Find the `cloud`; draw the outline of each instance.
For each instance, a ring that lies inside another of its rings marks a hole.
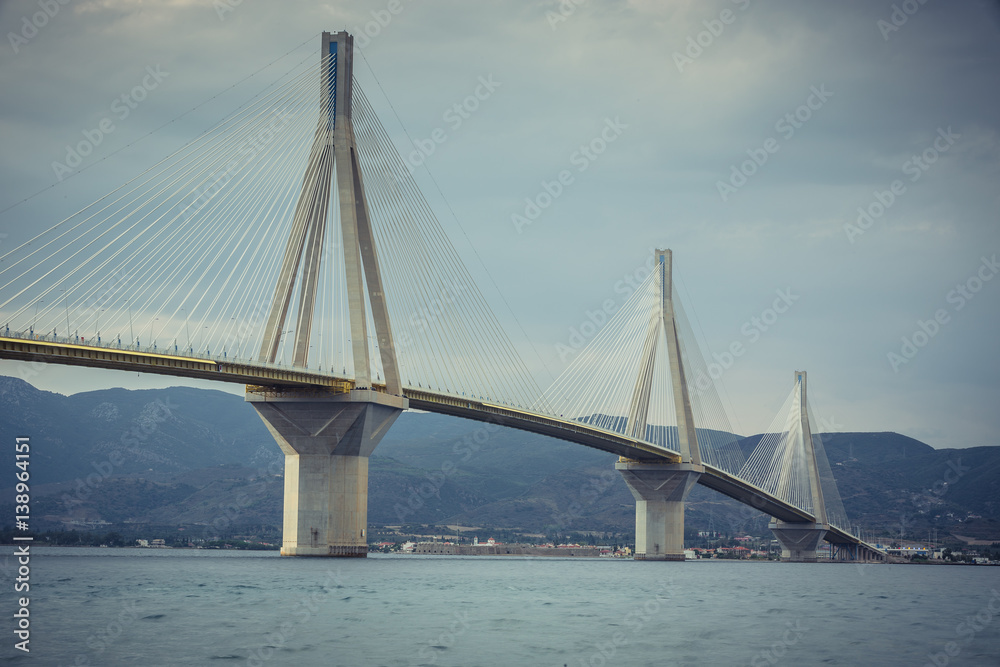
[[[364,48],[355,73],[399,147],[442,126],[442,113],[472,90],[478,77],[492,74],[504,86],[426,161],[435,180],[532,342],[511,333],[538,378],[561,368],[555,348],[590,311],[614,294],[616,280],[644,262],[651,247],[671,246],[709,348],[723,349],[777,288],[793,285],[803,301],[724,378],[739,420],[748,433],[768,425],[796,369],[809,369],[814,397],[835,408],[837,420],[850,430],[893,430],[928,439],[935,446],[995,445],[1000,416],[983,406],[998,401],[1000,358],[991,351],[1000,320],[1000,283],[988,286],[903,372],[893,373],[885,356],[975,268],[982,254],[1000,251],[996,186],[1000,154],[995,76],[1000,59],[997,12],[992,4],[927,3],[885,40],[877,24],[892,8],[872,3],[617,2],[590,0],[553,28],[546,17],[559,3],[420,3],[402,0],[402,9]],[[237,107],[286,64],[314,56],[319,30],[363,30],[388,3],[238,3],[221,19],[210,1],[72,3],[17,52],[2,44],[0,119],[6,147],[0,158],[0,209],[55,182],[50,165],[80,133],[107,114],[111,101],[138,83],[146,66],[160,64],[172,75],[101,148],[101,155],[127,150],[0,217],[9,242],[95,199]],[[630,128],[523,234],[517,235],[509,220],[609,118],[620,117]],[[939,128],[950,127],[962,137],[853,245],[842,228],[895,179],[905,179],[904,164],[932,144]],[[781,145],[731,198],[721,202],[716,185],[771,136]],[[834,95],[787,140],[775,124],[805,103],[812,87],[825,85]],[[477,278],[489,282],[424,172],[417,175]],[[680,72],[674,59],[728,10],[734,18]],[[17,31],[37,4],[21,0],[0,6],[0,34]],[[493,304],[510,332],[519,330],[497,299]],[[236,88],[230,86],[276,60],[276,64]]]

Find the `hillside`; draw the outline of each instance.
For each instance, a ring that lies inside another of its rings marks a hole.
[[[281,526],[282,454],[253,409],[240,398],[224,392],[177,387],[161,390],[104,390],[66,396],[38,390],[21,380],[0,376],[0,433],[6,440],[25,434],[32,437],[33,515],[53,527],[72,521],[191,526],[206,533],[231,531],[243,526]],[[453,524],[513,528],[537,532],[588,530],[632,534],[634,517],[632,496],[613,468],[615,456],[555,439],[434,414],[411,412],[403,413],[371,458],[369,517],[371,524]],[[919,537],[931,530],[1000,539],[1000,446],[941,451],[896,433],[833,433],[823,438],[849,517],[866,528]],[[704,488],[696,487],[688,503],[687,529],[762,533],[768,517]],[[740,447],[749,452],[760,436],[742,439]]]

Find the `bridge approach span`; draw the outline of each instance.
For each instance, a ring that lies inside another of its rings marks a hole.
[[[0,337],[0,358],[30,362],[51,363],[202,379],[248,385],[248,389],[264,393],[280,393],[312,390],[325,393],[345,393],[355,388],[354,381],[322,373],[276,365],[170,354],[157,351],[121,349],[117,347],[82,344],[69,341],[32,340],[14,337]],[[477,399],[467,399],[421,389],[404,388],[404,394],[412,408],[513,428],[565,440],[643,462],[677,463],[680,459],[677,453],[612,432],[574,421],[551,417]],[[790,522],[812,522],[812,515],[782,501],[749,483],[710,465],[705,465],[705,473],[698,479],[699,483],[777,519]],[[829,542],[841,544],[864,544],[856,537],[832,526],[826,538]],[[384,386],[376,383],[374,388],[384,391]]]

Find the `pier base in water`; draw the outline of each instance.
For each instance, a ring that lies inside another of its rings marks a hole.
[[[367,390],[356,390],[330,396],[284,392],[277,395],[248,392],[246,400],[252,404],[285,454],[283,532],[281,555],[289,556],[366,557],[367,551],[368,457],[407,404],[406,399]]]
[[[620,461],[615,464],[636,500],[635,560],[684,560],[684,513],[686,497],[704,471],[704,466],[689,464],[654,464]]]

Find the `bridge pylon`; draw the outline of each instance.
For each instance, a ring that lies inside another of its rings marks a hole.
[[[815,522],[785,522],[773,518],[769,526],[782,548],[781,560],[791,562],[817,562],[817,548],[830,529],[824,500],[815,450],[808,416],[807,401],[806,371],[795,371],[796,398],[792,408],[798,411],[798,435],[801,439],[799,454],[804,457],[812,502],[812,512],[815,518]],[[796,437],[790,433],[788,437]]]
[[[246,400],[253,405],[285,454],[283,540],[280,554],[288,556],[367,556],[367,509],[368,457],[408,403],[403,396],[394,343],[351,118],[352,100],[353,37],[346,32],[322,33],[320,115],[264,333],[259,361],[274,363],[283,333],[294,333],[293,366],[306,368],[327,224],[332,185],[336,185],[339,202],[355,381],[354,388],[346,391],[295,390],[248,386]],[[370,307],[385,378],[385,391],[375,391],[371,382],[366,311]],[[298,303],[294,320],[290,321],[290,304]],[[297,303],[292,299],[296,284],[300,288]]]
[[[646,439],[647,421],[656,355],[661,332],[666,342],[673,393],[681,463],[661,464],[633,461],[622,457],[615,465],[636,500],[635,558],[639,560],[684,560],[684,521],[685,499],[706,468],[702,465],[677,329],[672,293],[672,254],[670,250],[656,250],[655,255],[660,285],[660,309],[651,316],[639,374],[636,380],[626,430],[632,438]]]

